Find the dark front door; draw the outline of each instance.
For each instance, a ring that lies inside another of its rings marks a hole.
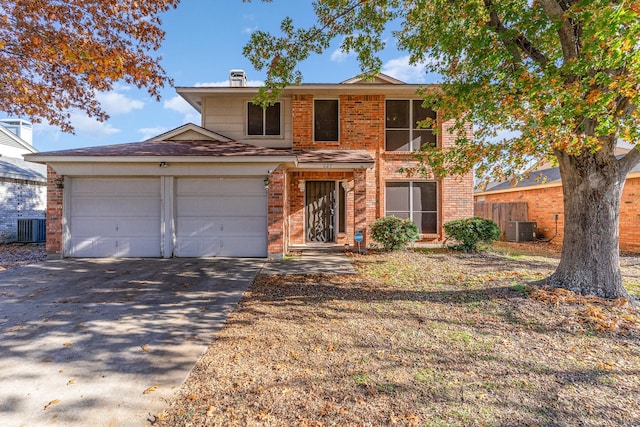
[[[307,242],[335,242],[335,232],[336,196],[336,181],[307,181],[305,190],[306,200],[306,238]]]

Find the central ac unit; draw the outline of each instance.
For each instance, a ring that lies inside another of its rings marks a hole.
[[[46,238],[46,219],[18,219],[17,228],[17,241],[20,243],[29,243],[44,242]]]
[[[533,241],[535,240],[536,222],[518,221],[508,221],[506,224],[506,231],[505,233],[506,241],[511,242],[518,242]]]

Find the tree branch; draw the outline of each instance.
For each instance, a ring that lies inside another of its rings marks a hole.
[[[619,161],[620,169],[620,173],[626,176],[630,172],[633,167],[640,163],[640,145],[636,145],[626,154]]]
[[[547,16],[554,22],[560,22],[562,23],[558,31],[558,33],[565,60],[573,59],[578,57],[580,48],[579,43],[579,37],[580,31],[579,26],[570,19],[565,16],[565,11],[571,6],[572,2],[563,2],[562,6],[557,0],[539,0],[540,5]]]
[[[518,63],[522,63],[522,58],[518,50],[519,49],[530,57],[543,67],[544,67],[549,63],[549,59],[528,40],[522,33],[517,36],[509,39],[502,39],[505,46],[510,52]],[[484,0],[485,8],[489,14],[490,19],[489,26],[492,27],[497,34],[504,34],[510,30],[504,26],[497,13],[492,6],[492,0]]]

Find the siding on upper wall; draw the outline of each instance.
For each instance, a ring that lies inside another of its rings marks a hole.
[[[281,104],[281,128],[282,136],[278,137],[259,137],[246,135],[246,125],[247,103],[251,101],[251,97],[243,96],[232,96],[210,97],[204,100],[202,111],[202,127],[218,133],[237,141],[246,142],[257,146],[275,148],[290,148],[292,145],[291,100],[286,98],[280,100]]]

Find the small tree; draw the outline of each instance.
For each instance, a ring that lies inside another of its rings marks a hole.
[[[443,227],[448,236],[459,242],[454,248],[465,251],[477,251],[479,242],[483,242],[489,245],[500,238],[501,232],[496,223],[492,220],[478,217],[469,218],[456,220],[445,223]]]
[[[408,243],[419,239],[419,232],[416,224],[409,219],[403,219],[393,216],[389,216],[378,219],[371,224],[372,238],[376,241],[382,244],[385,250],[405,249]]]

